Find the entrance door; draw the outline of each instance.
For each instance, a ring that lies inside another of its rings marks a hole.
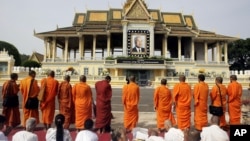
[[[150,80],[150,71],[148,70],[127,70],[126,72],[126,76],[129,77],[130,75],[134,75],[136,78],[136,83],[140,86],[147,86],[148,84],[148,80]]]

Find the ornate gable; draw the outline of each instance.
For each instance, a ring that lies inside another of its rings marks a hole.
[[[147,20],[151,19],[151,17],[147,9],[147,7],[144,1],[142,0],[128,0],[124,7],[124,13],[125,11],[124,17],[125,15],[126,19],[141,20]]]

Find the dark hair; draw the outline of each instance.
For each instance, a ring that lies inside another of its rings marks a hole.
[[[162,85],[166,85],[167,83],[167,79],[162,79],[161,82]]]
[[[93,127],[94,123],[92,119],[87,119],[84,123],[84,129],[91,130]]]
[[[128,77],[126,77],[127,84],[129,84],[129,82],[130,82]]]
[[[205,75],[201,74],[200,75],[199,73],[198,78],[200,81],[204,81],[205,79]]]
[[[105,78],[105,80],[111,80],[111,78],[108,74]]]
[[[55,124],[57,129],[56,130],[56,141],[63,141],[64,134],[64,130],[63,126],[65,119],[64,115],[60,114],[58,114],[57,116],[56,114],[55,120]]]
[[[81,75],[80,78],[81,83],[82,82],[86,82],[86,76],[85,75]]]
[[[11,73],[10,78],[13,80],[18,78],[18,74],[16,73]]]

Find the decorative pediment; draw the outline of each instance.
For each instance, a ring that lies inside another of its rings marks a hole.
[[[125,11],[124,17],[125,15],[126,19],[143,20],[147,20],[151,19],[151,17],[149,13],[146,5],[144,1],[142,0],[128,0],[124,7],[124,13]]]

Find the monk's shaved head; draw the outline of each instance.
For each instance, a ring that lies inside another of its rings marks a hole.
[[[216,82],[220,84],[222,84],[223,80],[223,78],[221,77],[216,77]]]
[[[55,76],[55,72],[52,70],[51,69],[48,73],[48,76],[54,77]]]
[[[232,75],[231,74],[230,79],[236,81],[237,80],[237,76],[236,75]]]
[[[81,83],[82,82],[86,82],[86,76],[85,75],[81,75],[80,78]]]
[[[166,85],[167,83],[167,79],[162,79],[161,82],[162,85]]]
[[[179,78],[180,83],[181,82],[185,82],[186,78],[184,75],[180,75]]]
[[[69,82],[70,80],[70,76],[69,75],[65,75],[64,78],[64,80]]]
[[[203,74],[199,74],[198,77],[199,81],[204,81],[205,79],[205,75]]]
[[[129,78],[130,82],[135,82],[135,76],[133,75],[132,74]]]

